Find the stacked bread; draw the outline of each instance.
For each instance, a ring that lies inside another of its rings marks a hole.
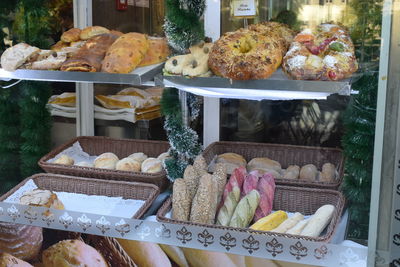
[[[272,175],[277,179],[282,179],[301,180],[309,182],[323,182],[330,183],[335,182],[338,176],[338,172],[334,164],[327,162],[323,164],[320,170],[313,164],[306,164],[301,167],[297,165],[289,165],[286,169],[282,167],[280,163],[267,157],[258,157],[252,159],[247,163],[243,156],[235,153],[225,153],[217,156],[214,161],[216,163],[221,163],[226,166],[228,174],[231,174],[234,169],[240,167],[246,167],[249,172],[254,171],[258,171],[261,173],[268,173]],[[210,169],[212,170],[214,165],[211,163]]]
[[[83,29],[73,28],[63,33],[60,41],[50,48],[52,50],[42,50],[24,43],[18,44],[6,50],[1,57],[1,62],[2,68],[9,71],[13,71],[19,68],[42,70],[55,70],[89,72],[130,73],[137,67],[160,63],[166,60],[170,52],[165,38],[148,37],[143,34],[131,32],[126,34],[99,26],[93,26]]]
[[[79,162],[75,163],[73,158],[67,155],[63,154],[57,157],[53,163],[67,165],[71,166],[73,165],[83,167],[91,167],[103,169],[113,170],[134,172],[155,173],[161,172],[163,169],[163,161],[170,156],[169,155],[168,152],[161,153],[157,158],[149,157],[142,152],[137,152],[132,154],[125,158],[119,159],[118,156],[111,152],[106,152],[96,157],[93,163],[86,161]]]

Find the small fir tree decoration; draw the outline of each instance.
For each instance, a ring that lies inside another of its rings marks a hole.
[[[203,24],[201,20],[205,9],[205,0],[166,0],[166,18],[164,26],[164,30],[170,46],[179,53],[184,53],[188,48],[204,39],[204,31]]]
[[[197,133],[189,127],[184,125],[182,121],[182,117],[181,106],[177,89],[173,88],[166,88],[163,93],[163,96],[161,102],[161,109],[165,119],[164,127],[166,131],[168,138],[171,147],[169,153],[171,157],[164,162],[164,166],[167,172],[168,178],[172,181],[178,178],[183,177],[183,173],[188,164],[192,164],[194,159],[201,151],[201,146],[200,146]]]
[[[378,81],[377,74],[367,73],[358,81],[353,86],[354,90],[360,91],[358,95],[353,96],[348,108],[345,113],[344,124],[346,132],[343,138],[342,143],[346,160],[345,165],[345,173],[343,189],[349,203],[349,209],[350,219],[348,233],[348,237],[359,239],[367,239],[368,235],[368,230],[371,186],[372,174],[376,111],[377,91]]]

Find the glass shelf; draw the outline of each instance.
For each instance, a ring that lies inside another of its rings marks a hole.
[[[72,82],[95,83],[127,84],[132,85],[140,85],[153,79],[155,75],[161,72],[164,63],[138,68],[128,74],[114,74],[98,72],[91,73],[83,72],[73,72],[53,71],[31,70],[20,69],[12,72],[0,69],[0,79],[7,80],[13,79],[22,80],[42,81],[63,82]]]

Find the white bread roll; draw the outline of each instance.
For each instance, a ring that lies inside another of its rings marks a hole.
[[[128,156],[128,158],[131,158],[139,162],[140,163],[141,163],[149,157],[145,154],[141,152],[136,152],[138,153],[134,153]]]
[[[225,165],[226,169],[228,174],[232,174],[234,170],[235,169],[239,167],[246,167],[247,162],[246,161],[241,155],[234,153],[226,153],[218,155],[215,163],[221,163]],[[210,171],[214,172],[215,171],[214,169],[210,170]]]
[[[316,180],[318,176],[318,171],[315,165],[311,164],[306,164],[308,165],[305,165],[301,168],[299,178],[300,180],[311,181],[316,181]]]
[[[147,173],[157,173],[162,171],[163,167],[162,168],[162,163],[159,159],[153,158],[148,158],[142,163],[141,167],[141,171]]]
[[[278,162],[270,159],[266,157],[262,157],[264,158],[254,158],[248,162],[247,167],[249,171],[251,171],[255,169],[259,169],[264,170],[262,169],[269,170],[273,170],[277,172],[280,172],[281,170],[281,164]]]
[[[334,164],[330,163],[326,163],[322,166],[322,170],[319,177],[319,181],[326,182],[334,182],[336,174],[336,168]]]
[[[72,165],[74,164],[74,159],[68,156],[69,155],[62,154],[61,156],[56,159],[53,163],[55,164]]]
[[[100,155],[96,158],[94,162],[94,166],[95,168],[110,169],[115,169],[116,164],[119,160],[119,159],[114,153],[108,152]]]
[[[298,179],[299,177],[300,171],[300,167],[296,165],[289,165],[286,170],[284,170],[282,179],[283,178],[286,179]]]
[[[163,162],[164,160],[170,157],[169,152],[165,152],[161,154],[156,158]]]
[[[3,252],[1,252],[0,255],[0,266],[3,267],[33,267],[32,265],[11,255],[7,253]]]
[[[48,190],[36,189],[34,189],[29,191],[24,192],[22,196],[20,198],[20,204],[27,205],[36,206],[40,206],[49,208],[53,208],[61,210],[65,209],[63,204],[58,198],[56,194]]]
[[[116,170],[129,171],[136,172],[140,172],[141,168],[141,163],[133,159],[128,157],[129,158],[125,158],[117,162],[116,166]]]
[[[138,241],[121,239],[117,239],[120,244],[125,251],[132,259],[138,266],[149,267],[171,267],[171,263],[167,256],[163,251],[158,244]]]
[[[22,260],[29,261],[34,259],[38,257],[42,245],[43,237],[43,232],[41,227],[36,227],[32,226],[15,224],[11,223],[6,223],[0,222],[0,251],[8,253]]]
[[[92,247],[79,240],[63,240],[45,250],[42,254],[42,261],[44,267],[79,267],[83,266],[92,267],[108,267],[108,265],[101,254]]]

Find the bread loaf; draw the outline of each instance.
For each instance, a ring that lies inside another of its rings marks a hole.
[[[259,179],[259,175],[258,171],[254,171],[248,174],[247,174],[243,183],[243,187],[241,193],[241,197],[243,197],[245,196],[253,190],[257,189],[257,187]]]
[[[146,242],[136,241],[132,240],[118,239],[118,241],[122,247],[126,252],[138,266],[149,267],[171,267],[171,263],[167,256],[163,251],[158,244]]]
[[[11,255],[7,253],[3,252],[0,252],[0,267],[33,267],[32,265]]]
[[[232,191],[228,193],[228,194],[223,203],[223,205],[219,210],[216,224],[224,226],[228,226],[233,214],[240,199],[240,191],[239,187],[235,185],[232,189]]]
[[[303,230],[302,229],[301,235],[305,236],[314,237],[318,237],[325,228],[330,222],[333,216],[334,210],[335,212],[335,207],[332,205],[328,204],[323,206],[318,209],[309,221]]]
[[[260,196],[257,190],[252,190],[251,192],[241,199],[236,208],[229,224],[229,226],[243,228],[248,227],[249,223],[252,221],[255,211],[259,204],[260,198]]]
[[[247,165],[248,172],[256,169],[259,170],[273,170],[277,172],[280,172],[281,170],[281,164],[278,162],[270,159],[266,157],[262,158],[253,158]]]
[[[213,178],[217,181],[218,187],[217,192],[218,190],[218,196],[217,198],[219,202],[223,194],[225,186],[227,182],[227,177],[226,168],[224,164],[218,163],[215,167],[215,171],[213,174]]]
[[[215,217],[215,212],[216,206],[215,202],[217,201],[215,193],[217,193],[216,189],[218,188],[216,180],[212,178],[211,174],[204,174],[200,179],[199,185],[196,193],[193,200],[190,215],[190,221],[197,223],[204,223],[202,224],[210,223],[212,215],[212,211],[214,213],[213,217]],[[213,208],[215,204],[215,209]]]
[[[64,155],[62,155],[56,159],[53,163],[56,164],[69,165],[73,165],[74,163],[74,159],[68,156],[63,154]]]
[[[22,260],[29,261],[37,258],[39,254],[42,245],[43,239],[43,233],[42,228],[32,226],[15,224],[11,223],[6,223],[0,222],[0,252],[5,252],[10,254]]]
[[[63,240],[45,250],[42,254],[42,261],[44,267],[79,267],[83,266],[92,267],[108,267],[108,265],[101,254],[92,247],[79,240]]]
[[[319,181],[324,182],[334,182],[336,174],[336,166],[331,163],[326,163],[322,166],[322,170],[319,177]]]
[[[131,158],[128,157],[121,160],[119,160],[116,164],[116,170],[128,171],[135,172],[140,172],[141,168],[141,163]]]
[[[245,178],[245,177],[247,174],[245,167],[241,167],[236,169],[235,169],[228,181],[224,189],[222,200],[222,204],[223,203],[228,195],[233,189],[235,186],[239,188],[240,189],[242,188]]]
[[[227,172],[228,174],[232,174],[234,170],[235,169],[239,167],[246,167],[247,162],[246,161],[241,155],[234,153],[225,153],[217,156],[216,163],[222,163],[226,165]]]
[[[148,158],[148,156],[147,155],[141,152],[136,152],[138,153],[134,153],[128,156],[128,158],[131,158],[139,162],[140,163],[144,163],[142,162]]]
[[[206,161],[202,155],[198,155],[195,159],[193,165],[193,166],[196,171],[198,175],[203,175],[205,170],[206,172],[207,170],[207,165]]]
[[[285,232],[288,234],[296,235],[300,235],[300,234],[303,230],[309,221],[312,217],[310,217],[310,218],[299,221],[297,224]]]
[[[189,217],[192,199],[190,197],[188,188],[184,179],[180,178],[179,178],[174,181],[173,185],[172,206],[172,218],[176,220],[188,221]]]
[[[167,60],[167,58],[170,54],[170,52],[167,40],[165,38],[149,37],[148,39],[149,43],[149,47],[145,55],[144,59],[140,62],[139,67],[141,67],[155,64],[163,62]]]
[[[300,167],[296,165],[290,165],[284,172],[283,177],[281,178],[288,179],[298,179],[299,177],[300,171]]]
[[[167,255],[170,259],[174,261],[175,264],[180,267],[189,267],[189,265],[181,248],[175,246],[160,244],[159,245],[161,248]]]
[[[2,54],[0,59],[2,68],[5,70],[10,71],[14,71],[34,57],[39,54],[40,50],[39,48],[31,46],[27,44],[23,43],[18,44],[6,49],[3,54]]]
[[[108,29],[100,26],[89,26],[91,27],[84,28],[80,33],[80,39],[83,40],[87,40],[98,35],[111,33],[110,32]]]
[[[119,37],[111,46],[108,50],[102,64],[102,71],[110,73],[129,73],[135,69],[143,59],[149,48],[149,43],[146,36],[142,34],[138,33],[128,33]]]
[[[142,162],[141,169],[142,172],[151,173],[157,173],[162,171],[163,170],[162,163],[159,159],[153,158],[147,158],[146,160]]]
[[[192,200],[194,197],[197,191],[199,183],[200,177],[198,176],[196,171],[192,165],[188,165],[185,170],[184,173],[184,179],[186,182],[189,193],[189,198]]]
[[[66,43],[68,43],[75,42],[80,40],[80,38],[81,30],[78,28],[72,28],[62,34],[60,40]]]
[[[299,222],[304,219],[304,215],[298,212],[296,212],[293,216],[287,219],[283,222],[276,228],[271,231],[273,232],[280,233],[284,233],[286,232],[293,227]]]
[[[108,152],[100,155],[96,158],[94,162],[94,166],[95,168],[110,169],[112,170],[115,169],[116,164],[119,160],[119,159],[114,153]]]
[[[65,208],[63,204],[58,198],[56,194],[48,190],[36,189],[35,189],[28,191],[24,192],[22,196],[20,198],[20,204],[34,206],[40,206],[49,208],[53,208],[61,210]]]
[[[272,210],[273,206],[276,184],[275,186],[275,181],[274,177],[270,174],[264,174],[259,180],[257,185],[257,189],[260,194],[260,202],[255,212],[254,219],[256,221],[270,214]]]
[[[306,164],[308,165],[305,165],[301,168],[299,178],[301,180],[312,181],[316,181],[316,180],[318,176],[318,171],[315,165],[311,164]]]

